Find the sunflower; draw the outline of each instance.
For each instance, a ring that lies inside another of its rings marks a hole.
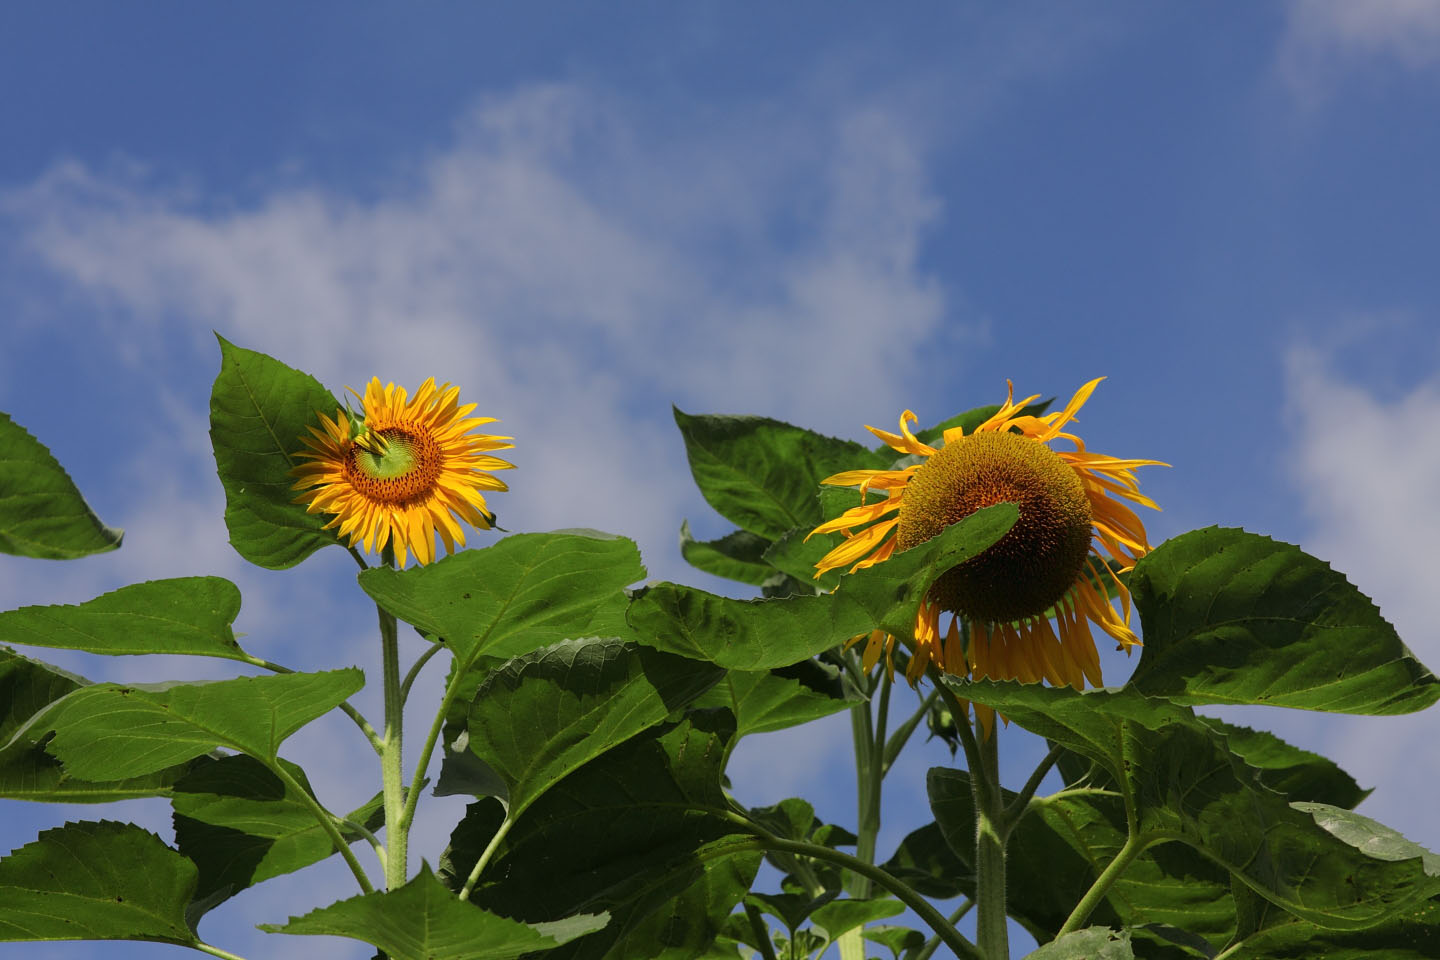
[[[411,399],[404,388],[372,378],[361,400],[364,422],[339,409],[334,420],[318,412],[324,428],[308,427],[310,436],[300,438],[308,449],[296,455],[309,461],[294,468],[295,489],[304,491],[294,502],[307,504],[307,512],[334,514],[325,529],[338,528],[338,536],[374,554],[391,545],[399,566],[405,566],[408,550],[421,565],[434,560],[434,536],[438,533],[448,553],[466,542],[458,518],[479,529],[489,529],[494,522],[481,490],[504,491],[508,486],[488,472],[514,466],[486,452],[513,447],[508,438],[469,432],[495,418],[467,418],[476,404],[458,406],[459,389],[427,378]]]
[[[944,431],[941,449],[919,441],[909,429],[917,416],[907,409],[900,418],[898,434],[866,427],[890,447],[919,461],[901,469],[847,471],[826,478],[824,484],[859,487],[862,504],[815,528],[810,535],[842,531],[847,538],[818,561],[816,576],[848,565],[850,572],[879,563],[934,536],[983,507],[1007,501],[1018,505],[1017,523],[989,549],[940,575],[918,606],[907,678],[915,684],[932,661],[948,674],[1084,687],[1101,685],[1100,663],[1090,628],[1092,622],[1127,650],[1141,642],[1130,626],[1130,594],[1120,576],[1150,549],[1142,521],[1124,501],[1160,509],[1139,491],[1133,469],[1160,461],[1115,458],[1087,451],[1081,438],[1064,431],[1103,377],[1080,387],[1063,411],[1036,417],[1022,412],[1038,395],[1014,403],[1012,383],[1004,406],[967,436],[960,426]],[[850,641],[867,640],[862,662],[868,671],[893,649],[894,638],[879,630]],[[1057,439],[1071,442],[1075,450],[1051,449]],[[884,500],[866,502],[870,490],[885,492]],[[941,622],[947,612],[951,620],[942,635]],[[1109,597],[1113,592],[1122,607],[1118,612]]]

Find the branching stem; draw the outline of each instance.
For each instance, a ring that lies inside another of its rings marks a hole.
[[[330,837],[334,846],[342,856],[356,878],[363,893],[371,893],[374,889],[367,875],[337,826],[337,818],[328,811],[311,794],[279,761],[271,763],[266,763],[267,767],[301,798],[302,802],[309,808],[322,828]]]

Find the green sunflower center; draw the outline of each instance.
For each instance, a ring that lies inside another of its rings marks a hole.
[[[402,504],[426,495],[433,489],[441,468],[441,452],[438,443],[426,433],[412,432],[402,427],[391,427],[378,432],[386,441],[384,452],[378,454],[357,445],[353,446],[345,465],[346,478],[357,492],[371,501],[388,504]]]
[[[983,553],[944,573],[932,588],[943,609],[983,622],[1011,622],[1040,614],[1061,598],[1077,579],[1089,553],[1092,536],[1092,516],[1088,499],[1077,473],[1046,445],[1015,433],[979,433],[945,445],[914,473],[904,492],[898,518],[897,546],[901,551],[932,538],[948,526],[987,506],[1006,501],[1016,503],[1020,517],[1010,531]]]

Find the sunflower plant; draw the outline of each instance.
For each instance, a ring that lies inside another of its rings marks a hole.
[[[285,571],[324,547],[346,550],[358,566],[356,600],[377,608],[383,716],[368,718],[351,701],[368,680],[357,667],[302,672],[244,649],[233,630],[241,595],[230,581],[205,575],[132,584],[85,602],[0,612],[0,798],[75,804],[148,797],[173,809],[171,836],[107,819],[68,821],[0,859],[0,941],[140,940],[238,958],[201,934],[205,916],[245,889],[338,855],[355,880],[354,896],[261,921],[270,934],[348,936],[394,960],[547,957],[575,960],[1009,957],[1011,922],[1035,936],[1037,960],[1440,956],[1440,860],[1354,809],[1368,793],[1332,762],[1267,734],[1196,713],[1199,705],[1244,704],[1359,714],[1396,714],[1430,707],[1440,688],[1370,601],[1323,561],[1260,534],[1214,526],[1151,545],[1141,514],[1159,508],[1139,486],[1156,461],[1090,452],[1074,426],[1098,379],[1053,411],[1036,396],[968,411],[922,430],[909,410],[874,448],[765,418],[675,414],[696,484],[735,531],[705,542],[680,527],[683,558],[755,595],[746,600],[672,582],[648,583],[634,542],[594,531],[500,534],[492,508],[511,443],[452,386],[428,380],[413,392],[374,377],[345,404],[311,376],[224,340],[211,402],[211,436],[231,545],[251,564]],[[23,558],[70,560],[121,546],[38,439],[0,413],[0,551]],[[848,715],[857,785],[852,823],[823,823],[804,796],[752,808],[730,791],[725,768],[742,738]],[[356,762],[374,758],[374,791],[334,804],[284,752],[288,736],[335,710],[353,723]],[[235,661],[233,679],[135,684],[91,682],[8,646],[116,655],[178,654]],[[949,743],[954,761],[927,771],[928,814],[892,850],[880,850],[883,785],[922,728]],[[410,852],[411,828],[431,794],[471,798],[442,850]],[[999,756],[1041,737],[1045,756],[1024,783],[1001,783]],[[411,702],[416,678],[436,658],[447,666],[439,702]],[[1103,684],[1109,645],[1134,668],[1123,685]],[[416,756],[401,751],[406,721],[425,731]]]

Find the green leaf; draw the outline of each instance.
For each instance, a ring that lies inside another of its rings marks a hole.
[[[746,735],[783,729],[836,713],[864,699],[834,666],[807,660],[793,666],[769,671],[728,670],[718,682],[695,701],[695,708],[723,707],[733,712],[737,722],[737,740]]]
[[[784,921],[791,930],[797,928],[813,909],[837,897],[843,890],[843,878],[838,868],[831,863],[806,856],[771,849],[766,851],[766,859],[783,874],[782,887],[788,891],[803,890],[803,895],[775,895],[769,900],[762,900],[765,895],[753,894],[756,903]],[[771,806],[751,808],[749,818],[777,837],[829,847],[854,846],[858,839],[844,829],[817,819],[809,802],[794,796]]]
[[[266,932],[347,937],[375,945],[395,960],[511,960],[530,953],[549,949],[604,927],[608,918],[604,915],[581,915],[546,924],[524,924],[459,901],[434,875],[427,865],[423,865],[416,877],[397,890],[360,895],[316,910],[283,925],[263,924],[260,928]]]
[[[1262,783],[1293,801],[1314,801],[1351,809],[1372,792],[1361,789],[1353,778],[1329,759],[1293,746],[1272,733],[1229,724],[1212,717],[1198,717],[1200,721],[1225,737],[1230,750],[1259,771]]]
[[[86,803],[168,795],[172,784],[188,772],[189,762],[138,777],[106,782],[91,782],[68,775],[57,759],[45,751],[46,731],[31,722],[53,702],[90,682],[0,648],[0,798],[61,803]]]
[[[1320,956],[1328,960],[1431,960],[1440,955],[1440,900],[1432,899],[1412,909],[1376,925],[1357,931],[1329,930],[1293,917],[1247,937],[1226,954],[1226,960],[1305,960]]]
[[[1440,681],[1414,657],[1371,601],[1330,566],[1293,546],[1240,530],[1212,527],[1178,536],[1155,549],[1137,564],[1128,582],[1142,619],[1145,645],[1130,684],[1140,692],[1182,703],[1252,703],[1345,713],[1394,714],[1417,711],[1440,699]]]
[[[1035,950],[1026,956],[1025,960],[1133,960],[1134,955],[1131,943],[1131,933],[1127,930],[1116,931],[1103,927],[1091,927],[1072,932]]]
[[[863,900],[846,898],[832,901],[816,909],[811,915],[811,922],[832,942],[848,931],[874,921],[898,915],[905,910],[904,904],[892,899]]]
[[[330,838],[299,794],[258,760],[242,754],[198,761],[192,771],[174,785],[172,796],[176,846],[199,867],[199,878],[195,899],[200,909],[191,909],[192,924],[202,914],[238,892],[270,878],[295,871],[337,853]],[[371,801],[345,818],[376,832],[384,823],[382,798],[378,793]],[[300,767],[281,758],[279,762],[313,798],[308,780]],[[362,839],[360,831],[342,826],[341,833],[350,841]]]
[[[898,926],[879,925],[867,927],[863,933],[865,939],[883,946],[890,950],[895,960],[915,955],[925,945],[926,935],[919,930]]]
[[[43,722],[57,733],[47,748],[64,763],[67,773],[85,779],[105,780],[144,775],[201,755],[223,745],[263,760],[275,760],[280,743],[302,726],[334,708],[363,686],[363,676],[357,668],[336,671],[239,678],[211,683],[136,685],[97,684],[74,691],[45,713]]]
[[[232,546],[246,560],[271,570],[292,567],[322,547],[341,542],[324,528],[330,516],[307,513],[305,506],[295,503],[294,477],[288,472],[302,461],[294,456],[305,448],[302,440],[309,426],[319,426],[318,412],[333,416],[341,405],[317,380],[266,355],[235,346],[217,335],[222,352],[221,367],[211,391],[210,433],[219,476],[226,493],[225,519]]]
[[[90,508],[67,473],[46,447],[5,413],[0,412],[0,552],[42,559],[71,559],[116,549],[122,544],[123,530],[106,526]]]
[[[1010,720],[1103,764],[1133,799],[1142,836],[1150,840],[1180,840],[1231,871],[1256,892],[1295,915],[1333,929],[1356,929],[1376,923],[1440,889],[1417,856],[1397,862],[1373,855],[1321,829],[1309,815],[1263,785],[1257,771],[1228,749],[1225,739],[1185,707],[1145,697],[1132,689],[1087,691],[986,681],[951,684],[961,696],[994,707]]]
[[[954,524],[934,538],[884,562],[846,576],[834,594],[759,600],[737,600],[670,583],[660,583],[638,592],[629,609],[628,620],[640,642],[697,660],[707,660],[731,669],[751,670],[772,669],[797,663],[879,626],[902,638],[912,635],[916,609],[928,588],[941,573],[982,552],[1009,531],[1019,512],[1009,503],[987,507]]]
[[[382,608],[427,634],[442,638],[459,662],[467,666],[480,656],[505,659],[526,654],[561,640],[583,637],[625,635],[625,587],[644,578],[645,571],[634,541],[622,538],[558,533],[512,535],[488,547],[468,550],[427,565],[401,571],[379,566],[360,573],[359,584]]]
[[[886,469],[891,459],[855,443],[832,438],[770,418],[686,414],[676,408],[673,415],[683,436],[692,473],[703,496],[720,514],[743,529],[769,540],[775,540],[792,528],[821,523],[815,493],[823,479],[838,472],[857,469]]]
[[[699,542],[692,537],[688,521],[684,521],[680,531],[680,547],[683,558],[693,566],[707,573],[759,587],[775,574],[776,570],[764,561],[764,554],[772,541],[744,530],[738,530],[716,540]]]
[[[726,744],[733,736],[733,719],[723,711],[691,712],[677,724],[645,731],[576,770],[540,798],[516,823],[482,876],[472,899],[499,913],[533,922],[557,918],[576,912],[608,911],[614,919],[606,930],[564,948],[554,956],[568,960],[635,960],[652,957],[692,957],[709,944],[752,883],[761,857],[756,842],[718,813],[728,805],[721,782]],[[457,882],[464,880],[498,823],[498,806],[487,801],[471,810],[484,821],[481,828],[452,836],[451,863]]]
[[[241,597],[233,582],[217,577],[189,577],[132,584],[78,605],[29,606],[0,613],[0,642],[79,650],[106,655],[151,654],[186,654],[247,661],[248,657],[236,640],[231,626],[240,609]]]
[[[612,639],[568,640],[512,661],[485,677],[471,707],[468,725],[470,748],[507,783],[510,818],[515,818],[544,791],[577,768],[693,701],[723,675],[715,667]]]
[[[905,882],[924,896],[941,899],[949,899],[974,890],[974,873],[969,861],[957,857],[948,844],[937,823],[932,822],[907,834],[890,859],[882,867],[893,876]],[[973,815],[970,825],[970,849],[973,855]],[[965,790],[969,789],[967,780]]]
[[[70,823],[42,832],[37,839],[0,860],[0,941],[101,940],[146,940],[192,946],[200,942],[186,923],[185,908],[196,885],[196,867],[150,832],[132,824],[102,821]]]

